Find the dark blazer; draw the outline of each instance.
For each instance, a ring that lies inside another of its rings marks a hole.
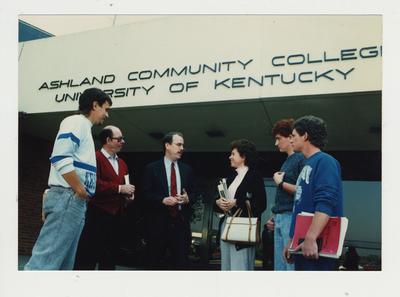
[[[145,169],[143,181],[143,193],[144,201],[151,216],[156,216],[160,219],[151,219],[156,225],[161,224],[169,217],[168,207],[161,202],[164,198],[169,196],[168,185],[165,166],[163,157],[163,159],[154,162],[147,165]],[[181,182],[181,194],[183,189],[185,189],[189,198],[189,203],[181,205],[183,207],[180,211],[183,216],[185,222],[189,223],[192,212],[191,207],[194,201],[194,176],[191,167],[179,161],[178,164]]]
[[[181,184],[181,194],[184,187],[188,195],[189,199],[189,204],[182,204],[179,212],[176,218],[171,217],[168,207],[162,203],[162,199],[169,196],[167,177],[163,158],[146,166],[144,174],[143,185],[143,201],[147,207],[146,219],[147,233],[146,231],[148,245],[147,249],[148,255],[148,261],[150,269],[179,269],[186,270],[190,265],[188,261],[188,254],[190,249],[191,239],[190,220],[192,212],[192,205],[194,201],[195,195],[193,190],[194,178],[192,169],[187,165],[179,161],[178,162]],[[170,261],[166,261],[166,249],[170,249]]]
[[[104,155],[101,151],[96,151],[97,173],[96,187],[96,191],[94,196],[89,203],[98,207],[111,214],[115,214],[123,210],[125,203],[125,197],[118,193],[118,186],[124,184],[125,184],[124,177],[128,172],[128,168],[125,162],[119,157],[118,160],[119,171],[117,175],[114,169],[108,159]]]
[[[253,216],[254,217],[256,216],[260,218],[262,214],[266,208],[267,204],[267,199],[263,179],[256,170],[249,168],[241,183],[237,189],[235,194],[236,204],[238,205],[231,210],[232,214],[239,208],[243,209],[241,216],[244,217],[248,217],[248,214],[245,201],[249,199]],[[227,187],[231,184],[237,175],[236,171],[227,178]]]

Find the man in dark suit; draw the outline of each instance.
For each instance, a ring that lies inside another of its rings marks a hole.
[[[134,197],[135,186],[129,183],[129,172],[126,164],[117,154],[122,148],[125,142],[120,129],[114,126],[107,126],[100,132],[99,137],[102,144],[102,149],[96,152],[97,174],[96,191],[94,197],[89,201],[87,211],[85,225],[81,235],[75,261],[75,270],[94,270],[98,263],[98,270],[115,270],[116,253],[119,243],[119,236],[124,212],[128,202],[132,201]]]
[[[148,164],[145,170],[143,184],[144,197],[148,210],[147,224],[148,230],[148,260],[151,269],[188,269],[188,261],[187,257],[191,241],[190,218],[192,213],[191,206],[193,202],[193,191],[194,177],[192,169],[187,165],[179,161],[184,151],[184,141],[182,133],[178,132],[170,132],[164,136],[163,140],[164,158],[155,162]],[[168,264],[165,262],[167,249],[170,255]]]

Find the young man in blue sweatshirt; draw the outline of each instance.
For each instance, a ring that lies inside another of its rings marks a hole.
[[[316,239],[324,228],[331,216],[343,216],[343,199],[341,175],[341,170],[339,162],[328,154],[321,151],[326,142],[327,136],[327,131],[325,123],[322,119],[312,116],[305,116],[295,121],[293,128],[293,132],[292,143],[294,150],[302,153],[306,159],[302,170],[297,180],[293,214],[290,233],[290,237],[293,238],[296,216],[299,212],[305,212],[314,213],[313,219],[304,241],[298,248],[303,253],[300,255],[293,255],[295,266],[295,270],[334,270],[337,260],[330,258],[319,257]],[[289,255],[288,249],[291,243],[290,239],[284,251],[285,258],[292,261]]]

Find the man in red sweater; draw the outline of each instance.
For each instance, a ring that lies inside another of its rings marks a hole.
[[[128,202],[133,200],[134,196],[135,186],[129,183],[129,172],[126,163],[116,155],[122,148],[125,142],[120,129],[114,126],[106,126],[98,136],[102,144],[102,149],[96,152],[97,174],[96,191],[94,196],[89,202],[86,217],[85,225],[81,235],[76,256],[74,270],[94,270],[98,262],[98,270],[115,270],[115,253],[118,246],[118,240],[117,235],[121,220],[122,215]]]

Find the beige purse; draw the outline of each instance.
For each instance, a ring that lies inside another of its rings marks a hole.
[[[242,209],[237,209],[233,216],[227,217],[224,229],[221,238],[224,241],[234,243],[251,244],[255,244],[259,243],[260,239],[259,232],[259,221],[257,217],[252,217],[251,207],[249,202],[250,201],[246,200],[246,206],[248,211],[249,217],[240,217],[241,212],[242,214]]]

